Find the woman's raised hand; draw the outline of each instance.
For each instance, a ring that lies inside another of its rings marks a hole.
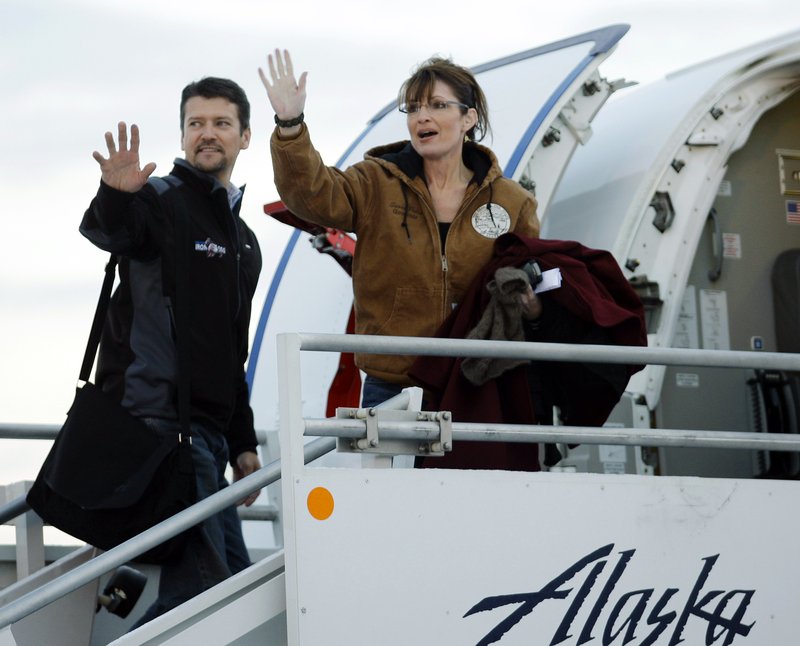
[[[263,69],[259,67],[259,74],[273,109],[278,118],[282,120],[290,120],[296,118],[303,112],[306,98],[306,82],[307,72],[302,72],[298,82],[295,78],[291,58],[288,50],[277,50],[268,56],[269,79]]]
[[[156,164],[151,162],[140,168],[139,151],[139,130],[135,124],[131,125],[130,138],[130,147],[128,143],[127,126],[121,121],[118,125],[118,148],[111,132],[105,132],[105,139],[108,152],[108,159],[96,151],[92,152],[94,159],[99,163],[101,170],[101,176],[104,183],[118,190],[128,192],[136,192],[144,186],[148,178],[156,168]]]

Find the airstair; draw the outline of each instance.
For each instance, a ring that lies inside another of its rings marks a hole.
[[[794,504],[800,486],[796,481],[598,473],[474,471],[405,468],[401,456],[458,451],[459,441],[511,441],[635,447],[696,447],[775,451],[800,451],[799,435],[651,428],[647,415],[638,415],[634,427],[594,427],[479,425],[450,419],[446,412],[418,411],[418,397],[405,392],[377,409],[340,409],[335,419],[304,418],[300,353],[353,351],[424,355],[522,357],[548,361],[584,361],[800,371],[800,355],[788,354],[330,335],[282,334],[278,339],[281,459],[108,552],[82,547],[0,591],[0,646],[59,644],[473,644],[585,643],[598,637],[605,644],[790,644],[794,638],[797,612],[792,589],[800,571],[796,556]],[[137,630],[100,643],[91,634],[101,579],[154,545],[262,487],[283,483],[279,517],[284,546],[244,571]],[[18,498],[0,509],[0,519],[25,525],[27,512]],[[636,406],[625,395],[619,406]]]

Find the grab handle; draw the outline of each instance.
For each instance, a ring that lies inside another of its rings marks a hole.
[[[717,281],[720,277],[722,272],[723,254],[723,250],[722,233],[720,228],[716,209],[712,207],[708,215],[708,219],[712,221],[713,225],[712,250],[712,254],[716,265],[708,271],[708,277],[711,282]]]

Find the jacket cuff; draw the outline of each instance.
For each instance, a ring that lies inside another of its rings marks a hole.
[[[137,193],[122,191],[114,188],[107,184],[101,179],[97,195],[103,202],[110,203],[112,202],[126,205],[133,201]]]
[[[245,452],[250,452],[258,454],[257,447],[257,443],[253,443],[252,445],[246,444],[229,447],[229,462],[231,466],[235,468],[237,465],[237,459],[239,455]]]
[[[280,135],[280,127],[276,126],[273,131],[271,138],[271,145],[281,147],[282,145],[286,145],[296,141],[304,137],[308,138],[308,126],[303,122],[300,126],[300,130],[293,136],[285,137]]]

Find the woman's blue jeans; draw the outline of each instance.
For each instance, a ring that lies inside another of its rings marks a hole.
[[[361,406],[364,408],[370,408],[382,403],[398,394],[403,390],[403,386],[390,383],[375,377],[367,375],[364,381]]]

